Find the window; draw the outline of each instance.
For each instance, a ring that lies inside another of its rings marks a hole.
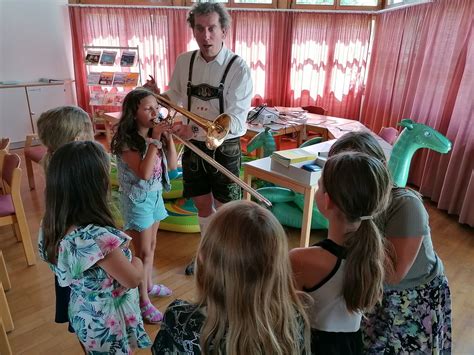
[[[340,0],[340,6],[374,6],[374,7],[378,6],[378,0]]]
[[[295,4],[296,3],[298,5],[326,5],[333,6],[334,4],[334,0],[296,0]]]
[[[427,0],[386,0],[385,3],[386,3],[386,7],[391,7],[404,5],[408,4],[419,3],[427,2]]]
[[[277,8],[278,6],[277,0],[211,0],[211,1],[224,3],[229,8],[237,8],[241,7],[250,8]],[[187,5],[190,6],[197,2],[209,2],[209,0],[186,0]]]
[[[381,0],[297,0],[292,4],[291,8],[310,9],[338,9],[345,10],[349,9],[358,10],[366,9],[375,10],[381,8]],[[404,1],[402,0],[389,0],[392,1]]]

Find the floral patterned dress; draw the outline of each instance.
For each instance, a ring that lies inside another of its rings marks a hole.
[[[84,227],[80,227],[66,235],[60,243],[57,261],[56,265],[49,264],[51,268],[57,276],[60,286],[71,286],[71,297],[69,305],[69,319],[79,339],[89,353],[96,354],[130,354],[134,348],[144,348],[151,345],[150,339],[145,331],[140,313],[138,288],[130,289],[124,287],[106,273],[97,263],[116,248],[121,248],[125,256],[131,261],[132,256],[128,244],[131,238],[121,231],[111,227],[101,227],[94,225],[89,225]],[[40,230],[39,241],[40,257],[46,261],[42,232]]]

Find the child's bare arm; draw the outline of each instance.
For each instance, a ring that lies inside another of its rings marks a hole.
[[[106,255],[104,259],[100,260],[97,264],[107,272],[110,276],[116,280],[123,286],[129,288],[136,288],[143,279],[143,266],[142,262],[139,258],[134,256],[130,263],[120,248],[113,249],[113,251]]]
[[[164,136],[167,143],[166,156],[168,164],[168,168],[169,170],[173,170],[177,169],[177,154],[175,144],[171,133],[169,132],[164,132],[163,135]]]
[[[300,248],[291,250],[289,254],[291,266],[293,274],[293,279],[295,288],[298,290],[302,290],[304,286],[304,271],[303,273],[304,266],[301,261],[300,258],[299,253],[300,255]]]
[[[121,156],[122,159],[137,176],[141,179],[146,180],[150,179],[152,175],[158,149],[155,145],[150,144],[144,158],[142,160],[139,152],[130,150],[124,151]]]

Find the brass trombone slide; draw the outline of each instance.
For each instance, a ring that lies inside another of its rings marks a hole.
[[[249,185],[230,172],[230,171],[219,163],[203,152],[200,149],[190,142],[183,139],[177,135],[173,134],[173,136],[199,156],[226,176],[246,191],[248,192],[260,202],[266,205],[267,208],[271,208],[272,204],[269,200],[254,189]]]
[[[174,114],[172,117],[169,111],[169,108],[181,114],[194,122],[201,127],[206,130],[206,145],[210,150],[214,150],[223,143],[230,129],[230,125],[231,117],[227,114],[224,113],[218,116],[214,121],[210,121],[183,108],[178,106],[162,96],[153,93],[159,104],[168,108],[168,116],[165,118],[171,126],[174,122]],[[273,205],[269,200],[259,193],[249,185],[240,179],[219,163],[203,152],[200,149],[190,142],[183,139],[175,134],[172,135],[199,156],[249,193],[259,201],[263,203],[269,208]]]

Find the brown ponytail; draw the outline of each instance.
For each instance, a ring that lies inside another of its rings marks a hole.
[[[383,292],[384,266],[386,256],[384,240],[373,219],[387,207],[390,194],[391,181],[389,172],[381,161],[364,153],[350,152],[345,152],[331,157],[327,162],[323,170],[323,187],[349,223],[360,223],[358,229],[346,236],[345,245],[347,251],[343,292],[348,309],[352,311],[361,311],[370,309],[380,300]],[[361,216],[369,216],[365,219],[361,220]]]

